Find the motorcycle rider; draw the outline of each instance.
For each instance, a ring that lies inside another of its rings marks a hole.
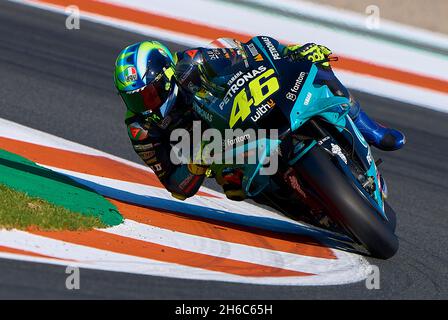
[[[227,83],[234,74],[231,70],[238,64],[246,63],[249,49],[246,43],[228,39],[219,39],[214,42],[216,48],[194,48],[172,54],[167,47],[156,41],[145,41],[128,46],[119,55],[115,64],[115,85],[127,108],[125,121],[130,139],[135,151],[154,172],[165,187],[175,198],[183,200],[194,195],[203,182],[208,167],[192,163],[175,165],[170,160],[171,145],[170,136],[171,131],[177,128],[183,128],[191,132],[194,120],[199,120],[193,110],[193,97],[206,92],[225,93]],[[330,64],[331,51],[326,47],[312,43],[301,46],[295,45],[284,46],[274,39],[267,37],[261,37],[268,39],[278,56],[296,59],[306,59],[318,63],[321,82],[329,87],[335,95],[349,97],[351,102],[350,115],[359,130],[370,144],[382,150],[398,150],[405,144],[404,134],[394,129],[387,128],[375,122],[360,108],[359,104],[333,74]],[[232,170],[224,173],[219,182],[223,187],[228,198],[235,200],[244,200],[241,184],[242,172]]]

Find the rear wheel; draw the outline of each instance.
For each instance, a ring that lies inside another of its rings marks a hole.
[[[373,206],[365,197],[351,178],[347,176],[339,167],[336,163],[335,157],[329,154],[324,150],[319,147],[315,147],[306,154],[295,166],[301,180],[314,190],[319,197],[323,202],[328,211],[328,215],[334,220],[339,222],[344,228],[348,230],[355,239],[366,248],[373,257],[384,259],[392,257],[398,249],[398,240],[394,233],[395,225],[395,214],[390,206],[386,205],[386,213],[390,220],[388,221],[380,216],[378,209]]]

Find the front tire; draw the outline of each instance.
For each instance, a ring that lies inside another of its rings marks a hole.
[[[335,164],[336,158],[319,147],[313,147],[295,166],[300,178],[315,191],[324,204],[328,211],[329,216],[343,225],[369,252],[374,257],[383,259],[387,259],[391,257],[397,252],[399,245],[398,240],[394,233],[394,221],[389,222],[382,218],[377,210],[365,197],[351,178],[346,176],[344,172]]]

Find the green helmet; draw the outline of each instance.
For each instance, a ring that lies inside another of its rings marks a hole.
[[[175,66],[172,55],[167,47],[156,41],[144,41],[126,47],[119,55],[116,61],[114,79],[117,90],[129,110],[135,113],[153,112],[163,117],[169,112],[176,99],[178,89],[175,80]]]

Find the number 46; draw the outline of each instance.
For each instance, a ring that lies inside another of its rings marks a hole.
[[[249,84],[249,89],[251,97],[249,98],[246,91],[246,87],[242,90],[235,96],[230,118],[229,124],[231,129],[241,119],[243,122],[251,113],[251,105],[257,106],[259,105],[274,93],[279,90],[279,83],[277,78],[273,77],[269,78],[274,73],[274,69],[270,69],[265,72],[253,80]],[[268,79],[262,83],[260,82],[264,79]]]

